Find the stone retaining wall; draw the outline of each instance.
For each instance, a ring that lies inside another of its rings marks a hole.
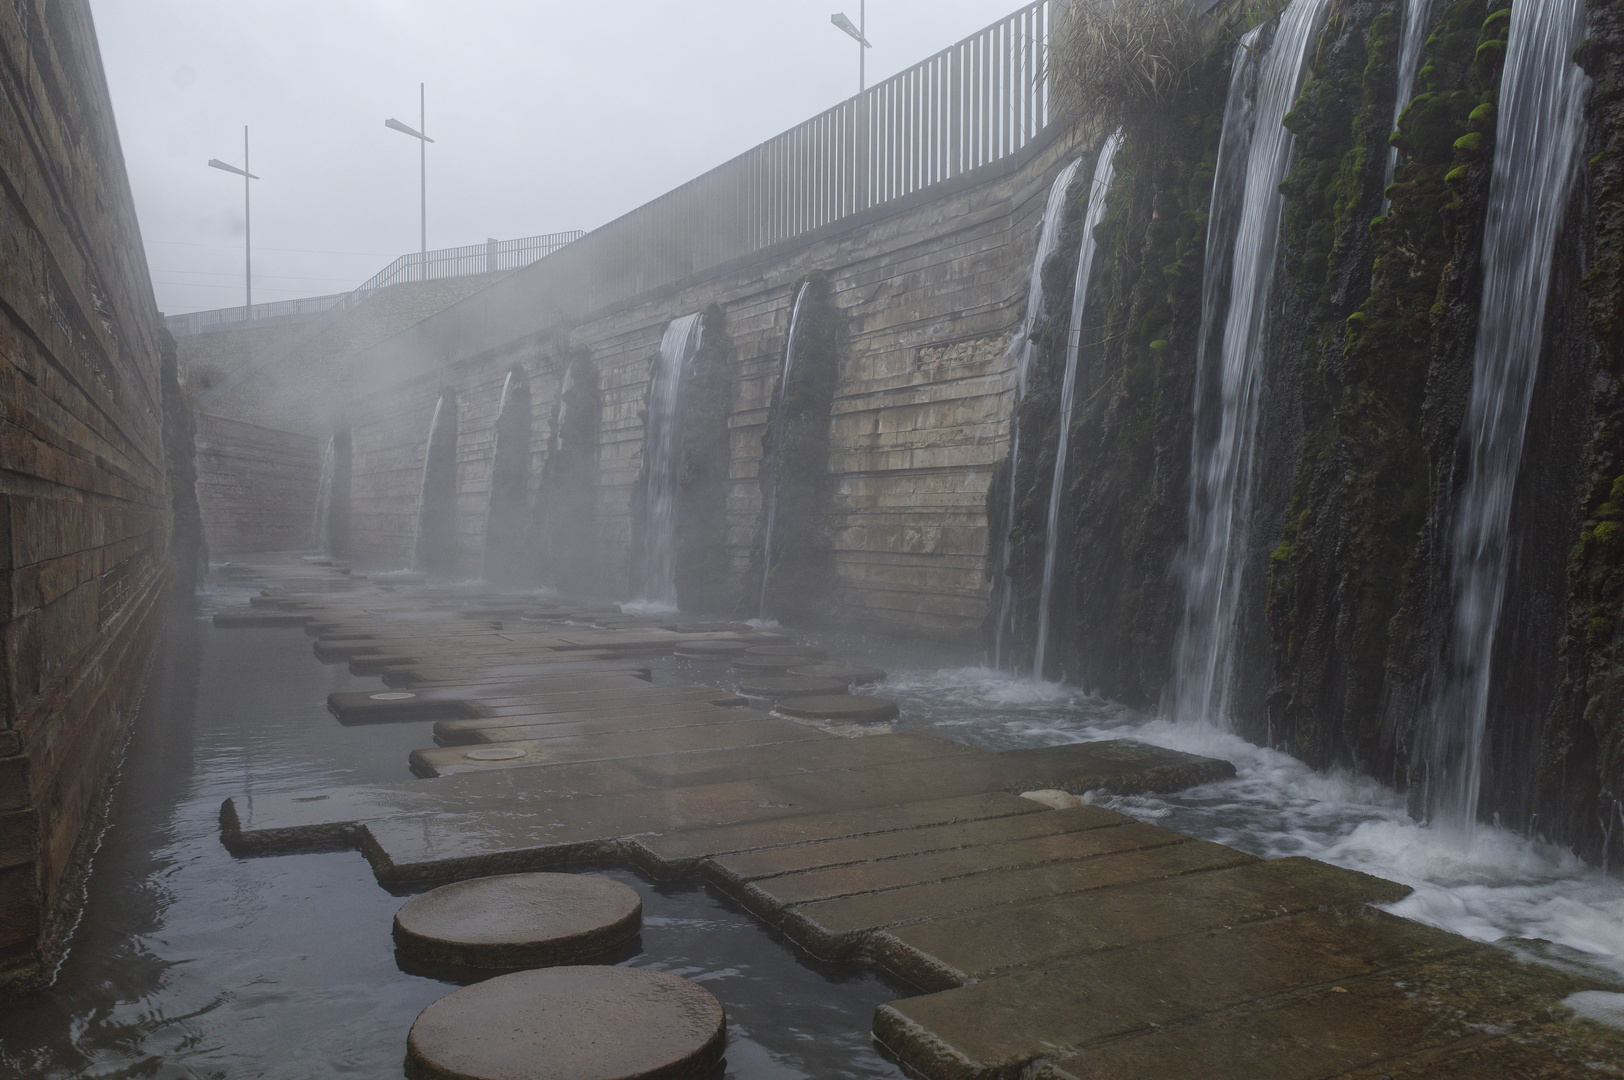
[[[199,414],[196,441],[197,487],[206,539],[212,556],[236,553],[295,550],[312,546],[318,489],[325,445],[313,437],[206,414]]]
[[[0,428],[0,742],[0,996],[40,981],[66,928],[87,845],[97,826],[106,776],[135,704],[169,571],[171,506],[164,440],[165,375],[158,335],[161,330],[86,0],[7,4],[0,11],[0,52],[7,88],[0,105],[0,396],[6,406]]]
[[[515,361],[530,371],[535,408],[533,479],[546,453],[564,353],[587,348],[602,377],[597,463],[597,573],[564,584],[626,598],[631,495],[641,459],[649,364],[669,319],[717,303],[736,350],[729,411],[728,553],[741,591],[762,508],[757,472],[769,400],[782,360],[794,284],[812,271],[824,272],[839,325],[840,378],[833,402],[829,463],[833,489],[834,600],[848,616],[873,626],[968,640],[985,614],[986,490],[995,465],[1006,452],[1014,371],[1006,350],[1024,305],[1035,235],[1050,182],[1073,148],[1058,140],[974,177],[975,183],[949,183],[863,219],[814,233],[713,273],[586,317],[534,318],[541,328],[511,337],[520,275],[503,282],[500,319],[478,309],[495,301],[477,294],[358,359],[348,407],[355,440],[353,543],[357,559],[386,566],[407,563],[430,417],[442,385],[456,386],[459,402],[459,535],[461,572],[478,574],[491,471],[493,428],[502,381]],[[544,313],[546,297],[535,297],[531,306]]]

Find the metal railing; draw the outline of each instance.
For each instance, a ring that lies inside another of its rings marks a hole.
[[[869,212],[1041,147],[1056,133],[1045,56],[1067,0],[1038,0],[935,55],[606,224],[543,260],[374,348],[371,361],[404,377],[433,357],[480,348],[588,314]]]
[[[165,322],[171,333],[178,337],[241,324],[319,315],[336,307],[349,308],[371,291],[397,284],[472,276],[509,271],[525,266],[586,235],[577,230],[503,241],[489,240],[484,244],[434,250],[401,256],[351,292],[254,305],[246,309],[242,306],[167,316]]]

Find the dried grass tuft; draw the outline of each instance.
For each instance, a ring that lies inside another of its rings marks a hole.
[[[1189,0],[1072,0],[1062,40],[1052,59],[1061,111],[1072,123],[1104,131],[1151,122],[1192,85],[1193,78],[1224,31],[1219,20],[1200,14]]]

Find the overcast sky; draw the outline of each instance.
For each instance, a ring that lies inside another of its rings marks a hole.
[[[211,156],[241,165],[243,125],[251,128],[254,256],[255,302],[346,291],[418,245],[418,143],[382,124],[390,116],[417,126],[419,81],[427,83],[429,247],[438,248],[573,229],[591,230],[856,92],[858,46],[829,23],[842,4],[856,22],[858,0],[751,0],[580,2],[541,0],[91,0],[159,306],[170,314],[242,303],[242,181],[204,165]],[[1021,0],[868,0],[869,81],[892,75],[1018,8]]]

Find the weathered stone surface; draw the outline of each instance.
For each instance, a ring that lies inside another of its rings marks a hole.
[[[801,654],[760,656],[748,652],[733,659],[732,666],[735,670],[749,674],[776,674],[785,672],[792,668],[818,662],[818,657]]]
[[[639,894],[627,885],[594,875],[532,873],[479,878],[438,887],[407,902],[395,915],[393,932],[397,946],[414,960],[491,969],[520,969],[571,963],[603,955],[630,943],[640,932],[642,904]]]
[[[726,1019],[719,1001],[697,984],[665,972],[623,967],[569,967],[520,972],[465,987],[428,1006],[417,1018],[408,1037],[406,1072],[412,1080],[703,1080],[719,1062],[726,1046]]]
[[[801,675],[752,676],[741,677],[738,687],[740,693],[749,696],[777,699],[845,694],[849,684],[840,679]]]
[[[775,706],[775,711],[790,717],[851,723],[881,723],[895,718],[900,713],[896,703],[884,698],[845,694],[820,696],[798,696],[778,702]]]
[[[826,648],[813,644],[776,644],[751,646],[746,651],[746,655],[753,657],[804,657],[820,660],[826,659],[828,655]]]

